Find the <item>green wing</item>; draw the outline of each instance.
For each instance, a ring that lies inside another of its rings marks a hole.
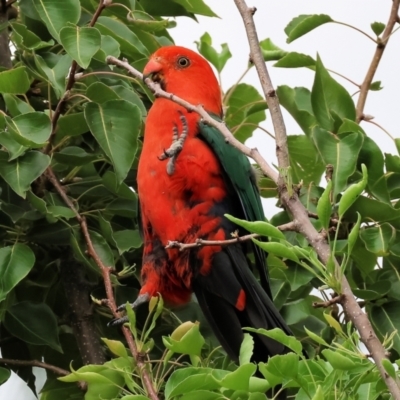
[[[241,212],[248,221],[252,221],[265,220],[265,218],[255,176],[250,163],[247,157],[237,149],[228,143],[220,132],[215,128],[202,122],[199,123],[200,134],[209,145],[218,158],[225,173],[225,178],[228,184],[235,192],[239,200],[242,209]],[[271,298],[268,275],[265,261],[266,253],[257,246],[253,244],[253,249],[256,265],[259,271],[261,283]],[[239,215],[234,216],[239,217]]]

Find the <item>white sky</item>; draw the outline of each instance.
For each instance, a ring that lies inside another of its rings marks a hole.
[[[314,57],[319,53],[325,66],[344,75],[358,83],[362,82],[375,50],[374,43],[356,31],[336,24],[326,24],[288,45],[284,29],[291,19],[301,14],[328,14],[335,20],[355,25],[373,36],[370,23],[377,21],[387,23],[392,0],[305,0],[280,0],[276,1],[256,0],[247,0],[248,5],[256,7],[255,21],[258,29],[259,39],[270,38],[278,46],[285,50],[301,52]],[[205,31],[209,32],[213,39],[213,45],[219,50],[220,43],[228,43],[233,56],[228,62],[222,75],[223,88],[225,92],[238,78],[246,67],[249,53],[244,27],[233,0],[204,0],[221,18],[198,17],[199,23],[187,18],[178,18],[178,27],[170,31],[177,44],[196,50],[195,42]],[[399,128],[400,100],[399,102],[400,84],[399,74],[400,68],[400,31],[393,36],[385,52],[374,80],[381,80],[384,88],[381,92],[370,92],[364,113],[375,116],[375,121],[380,124],[395,137],[400,137]],[[311,89],[314,73],[305,69],[292,69],[274,68],[270,66],[269,71],[275,87],[284,84],[291,86],[304,86]],[[16,399],[31,400],[36,398],[24,384],[18,384],[16,378],[0,387],[0,400]],[[272,139],[262,132],[256,132],[253,138],[246,143],[250,146],[256,146],[268,161],[276,164],[275,145]],[[363,127],[384,152],[396,153],[395,146],[388,136],[371,124],[363,123]],[[300,130],[289,115],[284,113],[288,134],[299,134]],[[254,69],[245,77],[245,82],[252,84],[261,89]],[[357,89],[344,80],[334,77],[352,93]],[[266,212],[268,218],[276,212],[269,201]],[[269,120],[262,124],[272,132],[272,126]]]

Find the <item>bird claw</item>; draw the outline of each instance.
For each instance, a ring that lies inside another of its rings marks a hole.
[[[146,294],[140,294],[134,302],[130,304],[132,308],[132,309],[136,309],[140,304],[147,302],[151,299],[150,298],[149,294],[145,293]],[[124,324],[125,323],[129,322],[128,316],[124,316],[124,317],[112,319],[110,322],[108,322],[107,326],[111,327],[112,326],[120,326]],[[115,310],[118,312],[122,311],[126,309],[126,304],[122,304]]]
[[[178,129],[177,125],[174,125],[173,130],[173,134],[172,143],[170,147],[166,150],[158,157],[161,161],[169,158],[167,165],[167,174],[172,175],[175,171],[175,164],[177,157],[182,150],[183,146],[188,134],[188,125],[186,117],[184,116],[182,112],[178,112],[180,113],[180,118],[182,125],[182,131],[180,135]]]

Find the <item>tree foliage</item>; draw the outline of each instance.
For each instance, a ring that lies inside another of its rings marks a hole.
[[[342,294],[341,275],[345,274],[391,358],[382,361],[387,374],[395,378],[397,372],[392,363],[400,364],[400,248],[396,236],[400,234],[399,188],[400,158],[398,154],[384,154],[360,125],[353,98],[335,78],[320,58],[280,49],[268,38],[260,42],[265,61],[274,61],[274,67],[311,68],[315,73],[312,88],[281,86],[276,91],[281,103],[302,129],[302,134],[289,136],[290,169],[284,171],[285,183],[298,193],[315,227],[325,235],[340,264],[339,272],[332,262],[324,265],[300,233],[276,229],[291,220],[284,209],[267,222],[248,223],[236,221],[250,231],[269,238],[270,242],[255,241],[267,251],[273,299],[296,336],[289,337],[279,330],[259,332],[284,343],[293,352],[274,357],[256,366],[250,362],[253,345],[250,335],[245,335],[238,366],[231,363],[218,346],[194,301],[183,310],[164,310],[161,298],[135,313],[128,309],[129,324],[139,355],[132,354],[119,330],[105,326],[113,316],[105,301],[104,275],[87,251],[88,237],[101,263],[108,267],[117,305],[136,298],[138,290],[142,247],[137,218],[136,170],[142,142],[143,124],[154,96],[144,83],[105,61],[108,55],[125,59],[141,71],[151,53],[161,46],[174,43],[168,30],[176,24],[170,17],[216,16],[204,2],[180,0],[121,0],[117,3],[90,0],[21,0],[14,4],[19,14],[0,26],[12,48],[11,68],[3,61],[0,70],[0,286],[1,355],[0,383],[7,382],[12,368],[35,393],[32,359],[46,368],[47,378],[39,399],[106,399],[145,400],[150,395],[144,381],[145,373],[159,396],[168,399],[263,399],[267,390],[283,385],[298,399],[387,399],[388,391],[376,367],[360,345],[359,334],[334,302],[328,303],[329,288],[337,295]],[[237,139],[245,142],[266,117],[266,103],[255,87],[239,81],[224,94],[225,121]],[[290,21],[285,30],[288,44],[333,19],[327,15],[302,15]],[[207,33],[199,39],[198,50],[221,74],[231,54],[226,43],[216,50]],[[261,195],[278,198],[277,186],[266,176],[260,180]],[[386,25],[375,22],[370,26],[378,39]],[[138,367],[139,358],[146,361],[144,370]],[[380,83],[373,83],[370,90],[380,90]],[[326,308],[315,306],[327,300]],[[396,147],[400,150],[400,139],[395,139]],[[328,165],[328,179],[323,178]]]

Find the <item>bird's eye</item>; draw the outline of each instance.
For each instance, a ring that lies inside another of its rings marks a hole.
[[[182,68],[185,68],[189,66],[190,64],[190,60],[188,58],[184,57],[180,57],[177,61],[178,66]]]

